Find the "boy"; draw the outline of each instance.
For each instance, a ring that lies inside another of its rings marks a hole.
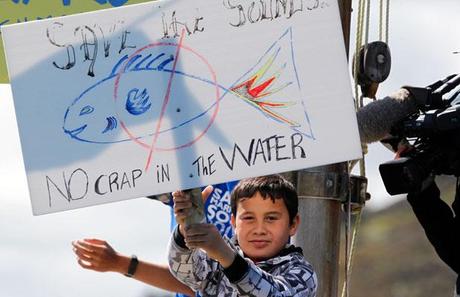
[[[231,221],[235,232],[234,242],[222,238],[214,225],[208,224],[196,224],[185,227],[184,222],[192,207],[189,197],[180,191],[173,193],[174,211],[178,225],[174,232],[169,245],[169,267],[174,276],[203,296],[251,296],[264,297],[273,296],[306,297],[315,296],[317,285],[316,276],[311,266],[303,257],[301,249],[288,244],[290,236],[294,235],[299,224],[298,207],[298,198],[294,187],[280,175],[263,176],[241,180],[233,191],[231,199],[232,215]],[[209,187],[203,191],[203,198],[207,197],[213,188]]]

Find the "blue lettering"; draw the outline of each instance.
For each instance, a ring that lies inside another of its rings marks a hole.
[[[22,0],[22,2],[24,5],[28,5],[30,0]],[[18,4],[20,1],[21,0],[12,0],[13,3]]]
[[[127,2],[129,1],[127,0],[108,0],[109,3],[114,7],[118,7],[123,5]],[[102,5],[106,4],[107,2],[107,0],[94,0],[98,3]]]

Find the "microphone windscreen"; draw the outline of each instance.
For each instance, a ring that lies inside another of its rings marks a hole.
[[[361,140],[362,143],[371,143],[385,138],[390,133],[391,129],[395,124],[411,114],[417,112],[417,105],[413,97],[407,89],[400,89],[398,92],[379,100],[370,103],[360,109],[357,113],[358,126]]]

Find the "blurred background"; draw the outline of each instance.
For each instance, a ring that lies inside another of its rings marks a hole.
[[[77,265],[71,246],[73,240],[89,237],[105,239],[118,251],[127,254],[137,254],[140,259],[165,263],[170,220],[169,208],[161,203],[143,198],[36,217],[32,215],[17,128],[10,85],[0,84],[0,237],[0,296],[11,297],[31,296],[36,297],[112,296],[121,297],[173,296],[117,274],[86,271]],[[438,258],[429,244],[403,196],[390,197],[386,192],[378,172],[378,164],[394,158],[392,153],[378,143],[370,145],[366,163],[371,200],[367,202],[357,240],[352,270],[350,296],[358,297],[363,296],[452,296],[455,276]],[[424,86],[448,75],[460,72],[460,55],[454,53],[460,50],[460,2],[455,0],[434,1],[426,0],[392,0],[390,6],[389,43],[393,62],[390,76],[380,87],[377,97],[381,98],[403,85]],[[455,179],[441,176],[438,180],[444,199],[449,202],[453,199]],[[370,41],[378,39],[378,1],[372,1]],[[357,15],[353,12],[351,47],[350,53],[354,54],[354,36]],[[357,1],[353,1],[356,12]]]

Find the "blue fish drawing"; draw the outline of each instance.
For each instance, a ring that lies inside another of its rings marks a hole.
[[[201,131],[206,131],[217,115],[219,103],[229,96],[246,103],[269,121],[286,126],[314,140],[313,132],[301,92],[301,87],[296,67],[293,48],[292,29],[289,28],[276,40],[250,69],[228,87],[219,84],[211,67],[202,57],[191,49],[181,48],[179,59],[175,62],[178,45],[173,43],[160,43],[147,46],[139,50],[130,57],[124,56],[114,66],[110,74],[85,90],[73,100],[64,114],[63,131],[74,140],[90,143],[108,144],[129,141],[134,141],[147,147],[147,138],[151,138],[155,133],[161,138],[160,147],[176,147],[193,141]],[[189,132],[184,136],[181,144],[172,144],[173,139],[168,132],[181,133],[181,130]],[[196,129],[196,133],[189,133],[190,129],[184,129],[190,125]],[[186,72],[187,68],[194,69],[194,73]],[[293,116],[293,109],[297,110],[296,114],[301,116]],[[185,61],[186,65],[182,65],[180,61]],[[201,94],[197,99],[195,94]]]

